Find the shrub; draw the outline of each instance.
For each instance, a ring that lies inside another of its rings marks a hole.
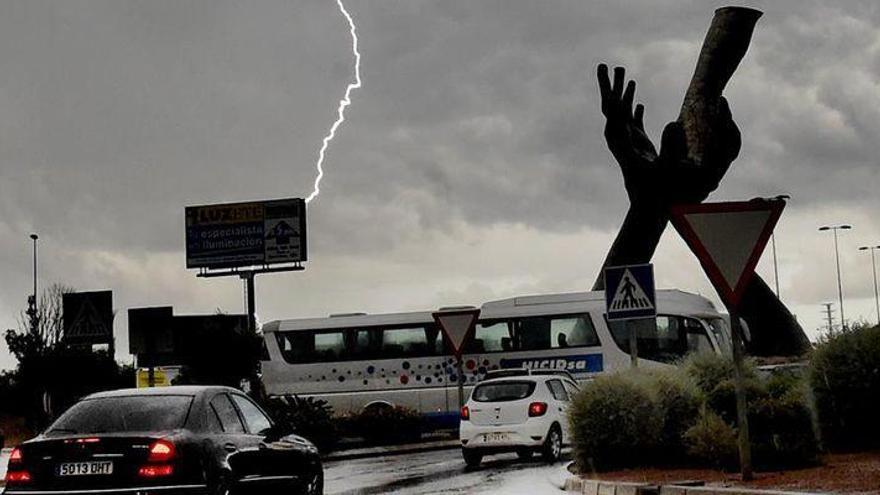
[[[827,446],[835,448],[875,448],[880,446],[880,424],[875,420],[880,414],[880,327],[869,328],[862,327],[831,336],[818,345],[811,357],[809,380],[814,392],[823,441]]]
[[[423,426],[423,418],[416,410],[401,406],[374,406],[365,409],[358,413],[351,414],[344,419],[346,426],[346,433],[352,436],[363,438],[366,443],[376,445],[418,441],[421,437]]]
[[[737,435],[734,429],[717,414],[704,406],[700,411],[695,424],[684,433],[684,441],[688,455],[698,464],[723,469],[729,469],[738,465],[738,458]]]
[[[800,466],[814,463],[818,460],[819,446],[814,430],[811,412],[802,387],[792,384],[791,388],[777,397],[770,395],[749,403],[749,425],[754,465],[764,469],[773,469]]]
[[[573,453],[575,461],[582,472],[637,465],[649,460],[658,444],[662,427],[663,415],[658,413],[656,402],[646,388],[631,377],[619,375],[598,378],[588,384],[576,395],[569,409],[568,418],[574,446]]]
[[[679,370],[656,374],[654,380],[648,384],[655,398],[658,413],[661,417],[661,427],[659,441],[662,451],[658,457],[659,461],[671,464],[678,464],[686,460],[687,451],[684,439],[684,434],[693,424],[700,410],[700,401],[697,389],[692,380]]]
[[[332,451],[339,441],[339,432],[333,414],[332,408],[326,401],[310,397],[304,398],[293,396],[283,396],[270,399],[266,405],[268,410],[278,425],[285,429],[304,437],[314,443],[321,453]]]

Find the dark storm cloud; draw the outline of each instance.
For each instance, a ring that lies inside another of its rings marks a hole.
[[[17,0],[0,3],[0,272],[8,274],[0,291],[0,310],[10,315],[29,285],[27,232],[40,230],[46,260],[45,277],[85,288],[95,285],[127,287],[134,305],[185,278],[177,298],[213,309],[216,295],[191,282],[183,269],[182,210],[188,204],[306,195],[311,191],[317,149],[352,73],[348,28],[332,1]],[[530,236],[571,235],[586,228],[610,238],[627,209],[619,173],[604,143],[594,72],[596,63],[624,64],[639,84],[637,99],[647,105],[647,127],[656,140],[665,123],[675,118],[713,10],[722,2],[680,1],[485,0],[481,1],[370,0],[347,3],[359,27],[364,81],[328,154],[321,196],[310,207],[312,253],[352,261],[369,275],[344,283],[370,287],[369,266],[393,265],[402,245],[429,255],[442,238],[455,239],[463,229],[525,228]],[[795,197],[787,215],[798,216],[833,207],[835,212],[878,211],[876,143],[880,142],[880,6],[870,0],[841,3],[790,0],[753,3],[767,13],[759,24],[750,50],[726,92],[745,139],[742,153],[714,197],[737,199],[786,192]],[[416,277],[422,268],[413,259],[401,269]],[[489,287],[492,281],[470,281],[467,287]],[[880,232],[874,219],[861,232]],[[285,308],[273,305],[266,310],[280,317]],[[533,279],[521,287],[541,285]]]

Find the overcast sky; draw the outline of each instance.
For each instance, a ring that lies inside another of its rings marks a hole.
[[[355,311],[387,312],[469,304],[516,295],[589,289],[627,208],[621,177],[604,141],[594,67],[600,62],[624,65],[639,84],[637,98],[647,106],[646,126],[653,137],[676,115],[717,1],[470,0],[348,0],[360,37],[363,82],[328,152],[321,195],[309,205],[310,260],[302,273],[259,276],[256,305],[261,321]],[[40,285],[59,282],[83,290],[113,289],[118,315],[115,328],[120,348],[127,348],[127,308],[173,304],[176,313],[240,312],[243,308],[242,284],[234,279],[201,280],[185,269],[183,211],[185,205],[309,195],[317,152],[354,68],[347,23],[333,0],[3,0],[0,11],[0,329],[13,327],[32,285],[30,232],[39,232]],[[870,256],[856,247],[880,243],[878,146],[880,131],[880,2],[776,1],[750,3],[764,12],[745,60],[725,92],[744,137],[742,153],[711,200],[732,200],[787,193],[793,197],[776,230],[781,293],[812,337],[822,322],[821,303],[837,300],[832,236],[816,231],[820,225],[845,222],[855,226],[839,238],[847,318],[875,321]],[[697,262],[670,228],[654,261],[659,285],[702,293],[718,301]],[[772,286],[772,259],[768,251],[758,268]],[[15,365],[0,343],[0,368]]]

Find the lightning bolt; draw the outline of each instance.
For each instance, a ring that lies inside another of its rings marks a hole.
[[[320,191],[319,186],[324,174],[323,167],[326,152],[330,143],[334,138],[338,127],[345,121],[345,110],[351,103],[351,94],[353,90],[361,88],[361,82],[360,67],[361,55],[358,50],[358,40],[356,32],[356,27],[351,16],[343,4],[341,0],[337,0],[337,4],[341,12],[346,18],[350,28],[350,32],[352,39],[352,48],[355,58],[355,80],[347,86],[344,97],[340,100],[337,112],[338,116],[336,120],[332,125],[327,135],[324,137],[316,166],[318,173],[314,183],[314,190],[304,201],[308,203],[319,195]]]

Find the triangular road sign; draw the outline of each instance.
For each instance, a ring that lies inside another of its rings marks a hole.
[[[697,257],[722,299],[729,307],[736,308],[748,284],[754,275],[754,270],[780,216],[785,205],[785,200],[756,200],[745,202],[706,203],[702,204],[675,206],[671,208],[671,219],[674,226]]]
[[[626,269],[609,307],[613,311],[629,309],[650,309],[654,306],[646,293],[641,287],[629,269]]]
[[[473,336],[475,326],[480,314],[480,308],[469,308],[463,309],[442,310],[432,314],[435,321],[440,328],[455,356],[460,359],[463,349],[466,344]]]

